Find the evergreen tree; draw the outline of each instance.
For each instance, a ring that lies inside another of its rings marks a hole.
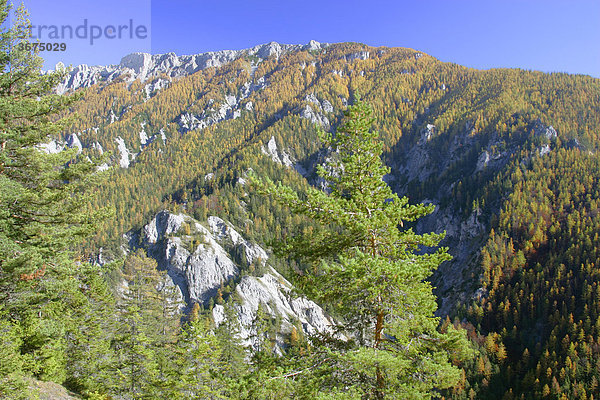
[[[51,92],[63,76],[63,72],[41,74],[41,60],[28,46],[29,23],[25,9],[21,7],[16,10],[13,26],[5,24],[10,7],[5,0],[0,2],[0,23],[3,27],[0,36],[0,300],[3,305],[3,316],[6,320],[2,332],[2,341],[7,343],[7,349],[19,350],[12,359],[26,374],[33,374],[38,378],[62,383],[67,377],[68,347],[71,334],[79,328],[74,310],[88,300],[82,295],[79,265],[75,263],[73,250],[80,239],[90,232],[100,213],[91,212],[85,207],[89,199],[85,191],[100,176],[95,173],[96,164],[76,155],[74,150],[49,155],[41,147],[63,130],[67,121],[58,119],[57,115],[77,99],[73,96],[59,96]],[[16,396],[19,390],[16,386],[12,396]],[[18,373],[19,368],[15,368],[13,375]]]
[[[221,371],[222,380],[230,392],[234,392],[241,386],[240,377],[247,373],[248,366],[246,362],[246,358],[247,354],[239,340],[239,335],[241,331],[239,317],[231,298],[223,306],[223,313],[224,319],[214,331],[220,351],[220,362],[223,367]]]
[[[156,310],[156,302],[157,298],[156,287],[160,283],[155,261],[146,257],[141,249],[127,257],[123,267],[124,276],[127,285],[119,305],[120,313],[119,327],[115,344],[118,357],[116,364],[116,372],[121,378],[114,389],[131,399],[144,398],[152,390],[151,386],[158,374],[158,366],[155,359],[154,348],[151,337],[160,329],[156,314],[151,312]]]
[[[76,96],[61,96],[52,94],[52,90],[64,76],[62,72],[40,74],[41,59],[21,45],[28,44],[27,37],[29,23],[24,8],[16,10],[16,25],[0,35],[2,51],[0,58],[0,149],[1,230],[0,265],[2,269],[1,282],[5,291],[10,284],[15,292],[22,286],[14,283],[37,281],[47,273],[60,272],[61,262],[69,258],[73,240],[84,237],[93,228],[94,218],[83,206],[87,197],[84,190],[94,178],[95,165],[84,159],[76,159],[76,150],[71,150],[49,155],[39,147],[60,134],[68,120],[56,121],[56,115],[75,101]],[[9,10],[5,1],[0,4],[3,14],[3,23]],[[10,303],[16,302],[15,296],[10,296]]]
[[[115,353],[112,344],[115,339],[117,320],[115,298],[104,276],[98,272],[96,267],[83,265],[80,271],[83,290],[78,305],[73,309],[72,313],[77,325],[75,330],[70,331],[67,336],[67,351],[68,361],[66,367],[67,377],[64,385],[72,391],[86,395],[93,393],[106,393],[108,389],[115,380],[110,367],[115,361]],[[104,267],[104,271],[110,271],[121,266],[115,262]]]
[[[328,184],[327,193],[311,187],[303,199],[291,188],[270,181],[262,182],[255,180],[261,191],[297,212],[309,216],[328,228],[316,234],[293,239],[284,246],[288,253],[318,261],[304,271],[303,288],[333,307],[333,311],[343,322],[343,335],[347,335],[349,341],[340,343],[339,350],[328,356],[338,371],[320,381],[320,390],[344,396],[380,399],[387,398],[430,398],[435,390],[453,386],[460,378],[460,370],[450,363],[450,355],[469,355],[464,335],[452,330],[442,333],[437,330],[439,320],[434,315],[436,305],[431,286],[425,280],[440,263],[450,258],[445,249],[419,254],[424,248],[436,246],[443,234],[416,235],[411,228],[404,228],[404,224],[434,211],[432,205],[409,205],[407,197],[399,198],[382,179],[390,170],[381,163],[382,143],[377,141],[377,133],[370,129],[374,121],[371,108],[359,99],[345,113],[345,118],[335,135],[321,133],[325,146],[334,150],[329,162],[319,168],[319,174]],[[330,367],[322,367],[322,372],[331,373]]]
[[[227,366],[222,359],[222,350],[218,338],[209,328],[207,320],[199,317],[197,313],[182,329],[176,349],[177,353],[177,361],[176,390],[171,399],[220,399],[231,398],[225,396],[226,390],[223,373]]]
[[[26,384],[23,378],[23,361],[19,351],[22,341],[16,325],[10,323],[4,310],[0,307],[0,398],[7,399],[26,399],[30,398],[26,388]]]
[[[163,397],[163,392],[170,390],[168,376],[174,368],[172,364],[175,360],[173,355],[179,316],[175,291],[166,285],[166,277],[164,272],[158,271],[156,261],[146,256],[141,249],[127,256],[123,268],[124,275],[127,286],[119,303],[120,315],[120,322],[115,343],[117,354],[115,370],[120,378],[113,390],[129,398]]]

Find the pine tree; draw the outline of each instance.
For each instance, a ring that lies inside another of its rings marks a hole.
[[[224,319],[219,326],[215,328],[215,334],[221,350],[220,355],[220,362],[225,366],[222,371],[223,378],[229,388],[232,388],[239,384],[239,377],[246,373],[247,367],[245,360],[246,354],[239,339],[241,328],[238,314],[232,301],[227,301],[223,306]]]
[[[183,328],[176,348],[177,358],[176,392],[172,398],[183,399],[223,399],[227,398],[224,394],[226,390],[223,373],[227,366],[222,359],[222,350],[219,341],[214,332],[210,331],[206,320],[202,318],[192,318]]]
[[[0,398],[7,399],[26,399],[30,398],[29,394],[26,389],[27,386],[23,378],[23,361],[19,349],[22,343],[17,327],[10,323],[4,310],[0,307]]]
[[[76,329],[69,331],[66,350],[68,357],[66,368],[67,376],[64,385],[72,391],[86,395],[94,392],[99,393],[106,393],[108,389],[115,380],[110,367],[115,361],[115,352],[111,346],[115,338],[117,321],[115,298],[103,274],[98,273],[98,267],[83,264],[80,270],[81,275],[81,284],[85,286],[78,305],[73,311],[73,315],[76,322]],[[103,273],[121,267],[116,261],[103,268]]]
[[[66,351],[70,335],[78,328],[73,310],[87,300],[81,294],[78,267],[73,258],[74,247],[93,227],[101,212],[95,214],[86,209],[85,204],[88,198],[86,191],[100,176],[95,174],[96,164],[76,155],[73,150],[50,155],[40,148],[61,132],[67,122],[56,117],[76,100],[76,96],[58,96],[51,91],[63,77],[63,72],[41,74],[41,59],[28,46],[29,23],[26,11],[22,6],[15,11],[14,25],[10,27],[5,24],[10,7],[5,0],[0,3],[0,21],[2,28],[0,35],[0,300],[4,306],[3,315],[11,325],[18,326],[17,331],[9,329],[2,332],[18,332],[23,371],[39,378],[62,383],[67,377],[68,355]]]
[[[343,320],[343,333],[349,337],[329,358],[335,360],[337,372],[320,383],[329,392],[377,399],[390,398],[429,398],[436,389],[451,387],[460,379],[460,371],[450,363],[450,353],[470,355],[464,335],[453,330],[441,334],[437,329],[439,321],[434,315],[437,306],[431,287],[425,280],[440,263],[450,258],[445,249],[417,254],[423,249],[436,246],[443,234],[418,235],[404,225],[434,211],[432,205],[409,205],[407,197],[399,198],[382,179],[390,170],[381,162],[382,143],[377,140],[377,133],[370,129],[374,121],[371,108],[358,98],[346,111],[344,120],[335,135],[320,133],[325,146],[333,150],[329,161],[318,168],[319,174],[327,183],[327,193],[311,187],[302,199],[292,188],[254,178],[254,182],[262,193],[321,223],[326,228],[314,235],[295,238],[285,243],[283,249],[289,254],[314,261],[311,268],[305,270],[301,282],[304,289],[332,307],[333,312]],[[328,375],[332,369],[322,368]]]
[[[46,274],[60,269],[60,262],[69,259],[73,240],[84,237],[93,228],[94,216],[84,209],[85,189],[94,179],[95,165],[85,159],[77,160],[75,149],[54,154],[45,153],[40,147],[59,134],[66,124],[66,120],[56,121],[56,115],[74,102],[77,96],[61,96],[52,94],[52,90],[61,80],[65,71],[41,75],[41,59],[30,51],[21,50],[21,45],[28,44],[27,37],[29,23],[24,8],[16,10],[16,25],[1,35],[0,67],[3,72],[0,76],[0,218],[1,234],[0,261],[3,289],[16,282],[29,282],[38,280]],[[0,5],[5,19],[8,9],[4,0]],[[13,290],[19,290],[20,285],[13,285]]]
[[[115,342],[118,357],[114,367],[121,379],[113,390],[126,393],[134,398],[161,397],[161,391],[170,389],[164,384],[167,380],[166,376],[172,370],[173,354],[179,317],[175,292],[171,287],[166,285],[165,273],[158,271],[156,261],[146,256],[142,250],[137,250],[125,259],[123,270],[127,286],[119,305],[120,311],[120,324]]]

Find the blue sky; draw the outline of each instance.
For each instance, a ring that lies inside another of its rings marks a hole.
[[[118,63],[122,56],[134,51],[157,53],[171,52],[188,54],[225,49],[240,49],[272,41],[283,43],[306,43],[312,39],[322,42],[357,41],[373,46],[408,47],[425,52],[441,60],[481,69],[505,67],[587,74],[600,78],[600,0],[478,0],[401,0],[397,1],[255,0],[238,1],[216,0],[119,0],[92,1],[88,0],[25,0],[26,7],[30,9],[32,24],[80,27],[87,18],[88,26],[95,25],[102,29],[128,24],[132,19],[134,27],[141,25],[149,29],[147,37],[128,37],[126,27],[121,38],[98,38],[92,46],[89,38],[66,40],[68,47],[66,52],[45,52],[46,68],[51,68],[59,60],[71,65]],[[42,37],[42,41],[57,41]]]

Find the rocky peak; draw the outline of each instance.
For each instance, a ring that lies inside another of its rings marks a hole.
[[[322,48],[322,44],[314,40],[310,40],[308,44],[304,46],[304,49],[310,51],[314,51],[319,50]]]
[[[272,56],[279,58],[284,50],[280,44],[276,42],[270,42],[270,43],[260,46],[259,47],[254,54],[261,58],[268,58]],[[253,48],[250,52],[252,52]]]
[[[68,91],[88,87],[101,82],[109,83],[119,77],[125,77],[130,82],[139,78],[143,83],[149,79],[165,75],[172,78],[186,76],[207,68],[213,67],[218,68],[241,57],[248,56],[255,56],[262,60],[271,57],[278,58],[285,54],[305,49],[312,50],[321,49],[328,46],[312,40],[306,45],[294,45],[272,42],[255,46],[251,48],[239,50],[226,50],[179,56],[173,53],[152,55],[147,53],[134,53],[124,56],[118,65],[98,66],[89,66],[84,64],[74,67],[57,89],[57,93],[62,94]]]
[[[147,53],[132,53],[122,58],[119,65],[124,68],[128,68],[132,69],[141,80],[144,81],[151,67],[155,64],[153,59],[151,55]]]

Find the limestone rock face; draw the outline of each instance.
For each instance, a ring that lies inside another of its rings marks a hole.
[[[157,92],[170,86],[171,82],[170,80],[158,78],[158,79],[154,80],[151,82],[145,85],[144,89],[146,93],[146,97],[149,98],[156,94]]]
[[[333,108],[330,102],[326,100],[321,103],[317,97],[312,93],[305,97],[305,102],[310,103],[305,105],[300,114],[302,118],[307,119],[313,124],[317,124],[327,130],[331,129],[330,128],[330,120],[321,112],[329,113],[333,112]]]
[[[290,168],[294,168],[300,173],[305,173],[304,169],[301,165],[296,163],[296,159],[292,155],[288,153],[284,150],[279,150],[276,142],[274,137],[272,136],[268,142],[266,148],[263,146],[261,149],[262,153],[270,157],[272,161]]]
[[[465,121],[465,127],[448,139],[448,132],[441,131],[428,117],[426,109],[410,139],[396,157],[392,157],[391,174],[385,178],[396,193],[407,193],[409,184],[417,182],[422,185],[432,178],[436,186],[422,202],[438,205],[433,213],[418,220],[416,226],[417,233],[440,232],[446,231],[446,235],[440,245],[448,247],[453,260],[442,263],[432,276],[432,281],[441,304],[438,310],[438,315],[446,315],[457,303],[468,301],[479,288],[477,279],[466,279],[477,260],[490,226],[489,214],[483,214],[478,206],[474,204],[470,214],[453,206],[454,189],[468,176],[491,176],[502,169],[522,148],[521,139],[508,137],[502,132],[477,132],[475,121],[469,120]],[[552,141],[558,136],[558,132],[550,125],[538,120],[532,122],[526,131],[532,131],[542,142],[533,156],[543,156],[552,151]],[[438,185],[435,178],[441,176],[455,177]]]
[[[150,255],[157,259],[160,268],[166,269],[175,284],[180,288],[182,295],[189,304],[195,302],[207,304],[210,299],[215,296],[220,286],[238,276],[239,272],[238,268],[229,257],[228,253],[216,242],[208,230],[192,218],[182,215],[175,215],[163,210],[148,224],[144,227],[142,241],[146,246]],[[189,234],[182,234],[181,230],[185,223],[189,229]],[[193,239],[197,237],[201,243],[197,244]]]
[[[66,145],[70,148],[77,148],[77,151],[79,155],[82,151],[83,146],[79,138],[76,133],[75,133],[68,135],[66,139]]]
[[[538,119],[535,123],[534,129],[534,133],[536,136],[540,136],[544,137],[549,140],[556,138],[558,135],[557,131],[555,129],[552,125],[547,126],[542,123],[540,119]]]
[[[334,111],[334,109],[332,105],[328,100],[324,100],[322,104],[323,111],[327,113],[333,113]]]
[[[165,236],[178,231],[181,227],[185,219],[183,215],[176,215],[172,214],[167,211],[161,211],[156,215],[152,221],[143,228],[144,240],[149,244],[156,244],[158,240]]]
[[[267,155],[275,162],[279,164],[281,164],[282,163],[278,153],[278,150],[276,142],[274,137],[272,136],[270,140],[268,142],[266,148],[264,147],[261,148],[263,154]]]
[[[424,145],[432,139],[435,133],[435,129],[436,129],[435,125],[431,124],[427,124],[425,129],[422,130],[420,138],[418,144],[420,145]]]
[[[304,49],[311,50],[317,50],[328,46],[311,40],[308,45],[292,45],[273,42],[255,46],[251,48],[239,50],[226,50],[189,55],[178,56],[172,53],[153,55],[146,53],[132,53],[122,58],[118,65],[98,66],[79,65],[72,69],[57,89],[57,93],[62,94],[68,91],[89,87],[98,83],[108,83],[113,81],[117,78],[127,77],[127,81],[131,82],[138,79],[144,82],[162,76],[166,76],[170,78],[176,78],[189,75],[204,69],[212,67],[218,68],[241,57],[248,56],[255,56],[262,60],[272,57],[278,58],[283,54]],[[170,83],[169,81],[162,81],[158,83],[150,83],[150,87],[146,88],[147,94]]]
[[[145,80],[148,73],[150,69],[153,65],[153,60],[151,55],[147,53],[133,53],[126,56],[121,59],[120,66],[124,68],[128,68],[132,70],[139,76],[141,80]]]
[[[315,302],[292,294],[292,285],[275,270],[267,265],[269,254],[257,244],[250,242],[237,232],[231,224],[216,216],[210,216],[207,220],[207,227],[190,217],[182,214],[174,214],[165,210],[158,213],[140,232],[139,242],[147,251],[150,256],[156,259],[160,268],[166,270],[174,285],[179,287],[182,299],[190,306],[195,302],[206,304],[217,295],[218,290],[223,283],[234,285],[238,300],[233,306],[241,326],[239,337],[245,345],[254,346],[257,342],[255,321],[260,303],[264,311],[273,318],[281,318],[281,325],[277,340],[280,347],[284,346],[284,338],[291,330],[294,325],[298,325],[305,333],[332,332],[334,323]],[[258,263],[267,271],[260,276],[242,275],[242,271],[254,263]],[[223,306],[217,304],[213,309],[213,317],[217,325],[222,323],[226,318]]]
[[[361,60],[365,60],[369,59],[370,54],[369,51],[360,51],[362,52],[353,53],[346,57],[347,61]]]
[[[212,99],[208,106],[200,114],[194,114],[187,112],[181,113],[176,119],[180,126],[180,132],[185,133],[192,130],[200,130],[223,121],[238,118],[242,116],[242,111],[253,111],[253,105],[251,101],[242,102],[255,91],[261,90],[268,85],[264,77],[260,77],[256,83],[248,82],[241,87],[241,95],[239,98],[234,95],[225,95],[223,99],[216,102]]]
[[[238,255],[243,254],[248,264],[252,264],[256,260],[260,261],[264,266],[268,258],[268,256],[265,250],[255,243],[248,242],[229,224],[224,221],[220,218],[215,216],[208,217],[208,223],[214,237],[218,240],[229,239],[233,244]]]
[[[278,58],[282,53],[284,50],[280,44],[276,42],[269,42],[271,43],[261,46],[255,53],[256,55],[262,58],[268,58],[272,56],[274,56]]]
[[[185,261],[185,276],[188,287],[190,301],[206,304],[213,297],[217,295],[217,291],[221,283],[231,280],[239,275],[239,270],[223,249],[217,244],[213,242],[207,245],[201,244]],[[180,266],[182,259],[176,266]]]
[[[322,126],[328,127],[329,126],[329,122],[327,118],[314,111],[312,107],[310,105],[306,105],[301,115],[302,115],[303,118],[310,120],[312,124],[318,124]]]
[[[255,346],[257,339],[257,334],[254,323],[260,305],[268,315],[281,317],[281,332],[290,332],[295,323],[300,325],[303,331],[309,334],[333,332],[334,323],[317,304],[305,298],[291,296],[292,285],[273,269],[261,277],[244,276],[236,288],[236,292],[243,301],[234,307],[241,325],[240,338],[245,346]],[[225,318],[221,309],[214,308],[213,315],[216,323],[220,324]],[[279,334],[277,340],[283,346],[283,337]]]
[[[318,42],[314,40],[310,40],[308,44],[304,46],[304,49],[310,51],[314,51],[321,50],[322,46],[321,43]]]
[[[55,154],[61,152],[64,148],[64,146],[56,140],[53,139],[47,143],[40,144],[38,147],[40,150],[48,154]]]
[[[118,137],[114,140],[117,144],[120,157],[119,160],[119,164],[121,168],[128,168],[135,157],[135,156],[127,147],[123,138]]]
[[[490,155],[488,151],[484,150],[480,155],[477,161],[477,165],[476,170],[477,172],[483,170],[487,165],[490,161]]]

